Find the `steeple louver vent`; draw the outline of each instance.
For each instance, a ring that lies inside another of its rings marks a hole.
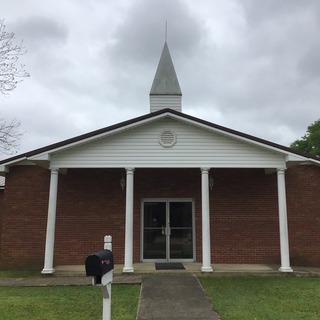
[[[160,133],[159,138],[159,143],[162,147],[166,148],[170,148],[174,146],[176,142],[176,134],[170,130],[164,130]]]

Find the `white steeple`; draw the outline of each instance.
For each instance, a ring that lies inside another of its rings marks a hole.
[[[162,109],[169,108],[181,112],[181,99],[182,95],[177,77],[175,71],[168,47],[166,41],[164,46],[158,66],[152,86],[150,92],[150,112],[154,112]]]

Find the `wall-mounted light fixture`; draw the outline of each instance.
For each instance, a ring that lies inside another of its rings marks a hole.
[[[122,190],[124,190],[124,189],[126,185],[126,181],[123,175],[122,176],[120,180],[120,185]]]
[[[209,178],[209,186],[210,190],[212,190],[214,185],[214,180],[212,175],[210,175]]]

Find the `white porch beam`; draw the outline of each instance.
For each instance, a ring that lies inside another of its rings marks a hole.
[[[126,168],[126,213],[125,220],[126,218],[125,225],[125,260],[124,265],[123,272],[134,272],[133,263],[133,219],[134,185],[134,168]]]
[[[45,252],[44,267],[41,273],[44,274],[50,274],[54,273],[53,263],[54,249],[55,228],[56,220],[56,210],[57,200],[58,180],[59,170],[55,168],[51,169],[50,187],[49,194],[48,213],[47,224],[46,239]]]
[[[211,266],[211,259],[210,236],[210,221],[209,198],[209,168],[201,168],[201,180],[202,202],[202,256],[203,264],[201,270],[203,272],[212,272],[213,270]]]
[[[277,169],[278,198],[279,221],[280,237],[280,243],[281,265],[278,271],[287,272],[291,272],[293,271],[290,265],[289,247],[288,232],[287,213],[286,198],[285,175],[285,169]]]

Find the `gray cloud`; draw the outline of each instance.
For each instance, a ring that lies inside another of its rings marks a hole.
[[[2,7],[8,29],[14,31],[18,39],[22,37],[29,52],[22,59],[32,77],[25,80],[9,98],[0,100],[0,107],[6,116],[16,116],[22,121],[25,132],[20,151],[32,149],[149,112],[148,96],[164,42],[165,21],[168,20],[168,43],[183,94],[183,111],[222,125],[286,145],[303,135],[308,125],[319,118],[320,82],[319,40],[320,26],[320,2],[316,0],[303,1],[297,0],[270,0],[264,1],[242,0],[203,0],[196,2],[189,0],[172,1],[168,0],[138,1],[120,0],[80,2],[73,0],[59,4],[48,0],[43,0],[40,7],[37,0],[3,0]]]
[[[306,82],[309,80],[319,80],[320,74],[320,39],[318,38],[308,47],[306,48],[304,53],[300,56],[300,59],[297,64],[297,72],[305,77],[302,79]]]
[[[117,100],[124,107],[130,108],[132,103],[136,104],[138,109],[142,112],[148,112],[148,95],[160,56],[165,39],[165,26],[166,20],[168,25],[167,38],[175,66],[178,69],[183,68],[185,62],[201,40],[201,29],[199,24],[190,13],[188,8],[180,1],[173,2],[168,0],[162,1],[140,1],[135,2],[129,7],[124,19],[114,31],[112,35],[112,41],[106,44],[104,53],[107,61],[112,61],[112,70],[110,70],[110,64],[105,64],[106,71],[109,75],[109,80],[114,87]],[[144,103],[137,102],[143,99]],[[125,89],[126,94],[122,95]]]
[[[25,40],[33,49],[38,50],[42,48],[48,49],[48,47],[58,47],[62,44],[66,43],[68,34],[66,26],[50,17],[40,16],[32,16],[34,15],[24,18],[17,19],[16,23],[13,26],[16,34],[22,34]]]
[[[123,22],[118,28],[114,34],[115,43],[106,49],[111,52],[111,57],[115,59],[122,59],[131,62],[143,64],[148,63],[155,63],[154,58],[159,56],[159,52],[162,48],[165,38],[165,22],[168,21],[168,30],[167,35],[168,43],[174,44],[177,54],[187,55],[201,39],[201,31],[199,23],[193,18],[188,9],[181,1],[160,0],[154,1],[144,1],[140,0],[131,5],[127,14],[127,18]]]

